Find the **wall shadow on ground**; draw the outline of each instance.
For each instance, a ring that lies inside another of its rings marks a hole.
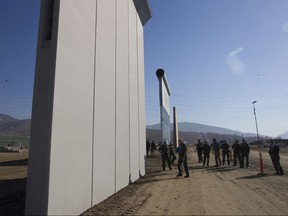
[[[245,176],[237,178],[236,179],[236,180],[247,179],[256,179],[265,177],[274,176],[273,174],[262,174],[258,173],[260,174]],[[277,174],[276,177],[278,176]]]
[[[0,166],[28,166],[28,158],[24,159],[10,161],[0,162]]]
[[[14,179],[0,180],[0,192],[1,190],[0,197],[0,216],[15,215],[24,215],[25,213],[25,206],[26,190],[26,186],[27,178],[24,178],[20,179]]]

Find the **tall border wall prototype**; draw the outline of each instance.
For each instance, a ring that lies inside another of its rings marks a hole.
[[[162,141],[163,143],[165,139],[166,140],[169,142],[166,144],[170,143],[171,139],[171,135],[170,118],[170,105],[169,98],[171,94],[171,93],[167,78],[163,69],[158,69],[156,72],[157,77],[159,81],[159,91],[160,111],[160,115],[161,133]]]
[[[143,27],[151,16],[151,12],[148,0],[42,0],[41,7],[34,89],[32,116],[31,138],[28,173],[25,215],[77,215],[94,205],[102,201],[145,174],[145,143],[146,139],[145,124],[144,65],[144,46]]]

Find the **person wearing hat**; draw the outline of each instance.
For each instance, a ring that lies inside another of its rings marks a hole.
[[[189,173],[187,161],[187,146],[186,148],[187,141],[185,141],[183,142],[180,138],[178,141],[179,145],[178,152],[179,155],[178,160],[178,173],[177,177],[182,176],[182,164],[183,164],[186,175],[185,174],[184,178],[188,178],[189,177]]]
[[[282,167],[280,163],[280,159],[279,152],[280,150],[278,145],[272,140],[270,141],[271,143],[269,153],[270,156],[275,170],[277,172],[275,173],[273,174],[275,175],[284,175],[284,173]]]

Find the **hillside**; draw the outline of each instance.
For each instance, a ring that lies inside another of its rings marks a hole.
[[[179,131],[179,138],[188,141],[189,144],[196,144],[198,139],[202,140],[200,141],[208,140],[209,143],[211,143],[213,138],[214,138],[219,141],[220,140],[227,140],[231,145],[236,139],[241,140],[243,137],[239,135],[234,134],[234,135],[215,133],[207,132],[209,133],[195,132],[187,132]],[[161,131],[156,129],[150,129],[146,128],[146,136],[150,141],[154,140],[157,144],[161,139]],[[249,142],[256,141],[258,137],[254,136],[248,136],[244,138]],[[173,135],[171,130],[171,140],[173,140]]]
[[[256,135],[252,133],[245,133],[225,128],[195,123],[185,122],[178,123],[179,132],[184,139],[189,140],[188,137],[191,137],[191,133],[195,133],[193,137],[199,137],[201,138],[203,134],[209,134],[207,133],[222,135],[228,136],[229,135],[234,136],[255,137]],[[17,135],[22,136],[30,136],[30,131],[31,119],[25,119],[21,120],[17,119],[5,114],[0,114],[0,135],[12,135],[13,132],[17,137]],[[151,137],[155,140],[159,140],[160,134],[160,124],[153,125],[147,125],[146,127],[148,136],[146,138]],[[288,131],[278,136],[284,138],[288,138]],[[173,127],[171,123],[171,131]],[[263,134],[259,136],[264,136]]]
[[[178,125],[178,130],[184,132],[189,132],[208,133],[225,134],[232,135],[236,135],[234,134],[240,135],[246,137],[251,136],[255,136],[255,134],[251,133],[243,133],[238,131],[220,127],[205,125],[196,123],[184,122],[179,122]],[[153,125],[149,125],[145,128],[150,129],[160,130],[160,123],[158,124]],[[173,125],[171,122],[171,127],[170,125],[171,130],[173,129]]]
[[[30,129],[31,121],[30,119],[26,119],[22,120],[16,119],[8,115],[2,114],[0,114],[0,135],[5,135],[24,136],[30,136]]]
[[[194,123],[184,122],[180,122],[179,124],[178,122],[179,138],[189,141],[187,142],[192,144],[196,143],[199,138],[201,141],[208,140],[208,142],[211,142],[214,137],[217,141],[226,139],[229,143],[233,143],[236,139],[240,140],[244,137],[249,142],[255,141],[257,139],[256,134],[250,133],[242,133],[238,131],[220,127],[206,125]],[[150,125],[146,126],[146,135],[147,139],[154,140],[158,143],[161,139],[160,124],[156,124],[154,125]],[[172,132],[173,124],[171,124],[171,140],[173,140],[172,136]]]
[[[281,137],[283,139],[288,139],[288,131],[287,131],[283,133],[278,136],[279,137]]]

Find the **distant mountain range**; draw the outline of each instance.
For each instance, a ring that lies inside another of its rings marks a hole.
[[[0,135],[22,136],[30,136],[30,131],[31,119],[26,119],[22,120],[16,119],[8,115],[2,114],[0,114]]]
[[[252,133],[243,133],[235,130],[231,130],[226,128],[219,127],[206,125],[196,123],[184,122],[179,122],[178,125],[178,130],[182,132],[188,132],[207,133],[223,134],[232,135],[237,135],[247,137],[256,136],[256,134]],[[149,129],[160,130],[160,123],[153,125],[147,125],[146,128]],[[173,124],[171,123],[170,127],[171,129],[173,128]]]
[[[0,114],[0,135],[12,135],[12,134],[16,136],[30,136],[30,133],[31,119],[27,119],[21,120],[17,119],[5,114]],[[179,132],[181,132],[185,134],[193,132],[196,133],[210,133],[219,134],[234,135],[248,137],[254,137],[257,135],[254,133],[245,133],[234,130],[232,130],[225,128],[195,123],[187,122],[179,122],[178,125]],[[153,130],[160,130],[160,123],[152,125],[148,125],[147,124],[146,129],[150,131]],[[288,139],[288,130],[284,133],[276,137],[281,137],[284,139]],[[170,128],[172,129],[173,128],[173,124],[171,122]]]
[[[283,133],[278,136],[279,137],[281,137],[283,139],[288,139],[288,131],[287,131]]]

